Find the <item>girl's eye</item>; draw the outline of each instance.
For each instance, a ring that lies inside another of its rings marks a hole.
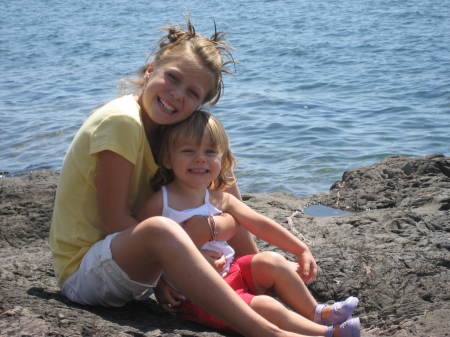
[[[213,155],[217,155],[218,153],[218,151],[214,149],[208,149],[206,152],[207,154],[212,156]]]
[[[192,149],[186,148],[187,149],[182,149],[181,152],[184,153],[191,153],[194,151]]]
[[[187,92],[189,92],[189,96],[190,95],[197,99],[199,98],[199,94],[194,90],[191,89]]]
[[[171,81],[175,81],[173,82],[177,81],[178,78],[177,77],[175,74],[169,72],[168,74],[167,72],[167,76]]]

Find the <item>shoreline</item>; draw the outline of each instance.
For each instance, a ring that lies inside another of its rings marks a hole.
[[[447,294],[450,281],[449,239],[450,225],[450,157],[431,155],[424,157],[410,157],[394,156],[372,165],[345,172],[328,193],[319,193],[306,198],[284,193],[243,193],[243,199],[249,206],[274,219],[307,242],[316,257],[320,268],[318,279],[310,288],[319,301],[334,301],[353,295],[361,298],[357,312],[362,322],[362,337],[385,336],[403,337],[408,336],[449,336],[450,298]],[[54,277],[47,238],[58,174],[51,170],[38,170],[22,176],[0,178],[0,265],[0,331],[7,335],[58,336],[228,336],[233,335],[212,330],[193,323],[181,321],[172,315],[161,312],[153,298],[140,302],[133,302],[122,308],[82,307],[71,303],[59,294]],[[350,211],[340,216],[312,217],[303,213],[306,206],[318,204]],[[259,250],[276,250],[276,248],[258,240]]]
[[[314,182],[315,178],[306,172],[299,176],[293,175],[289,177],[286,176],[278,177],[278,183],[271,179],[269,182],[265,181],[260,185],[258,176],[253,174],[248,175],[249,171],[243,171],[239,173],[243,176],[237,180],[243,194],[248,193],[262,194],[269,193],[281,193],[292,194],[301,198],[307,198],[317,194],[328,193],[332,185],[341,178],[342,174],[345,173],[345,167],[337,170],[337,167],[331,168],[337,172],[331,176],[327,176],[326,181]],[[57,169],[53,167],[37,167],[33,166],[27,169],[10,171],[4,170],[0,167],[0,179],[22,177],[40,171],[50,171],[59,173],[61,168]],[[379,159],[373,158],[374,162],[368,162],[365,166],[373,165],[395,155],[390,155],[386,154]],[[299,178],[302,182],[305,178],[310,180],[310,184],[298,183],[300,188],[294,188],[290,181],[294,182]],[[402,154],[401,156],[413,159],[425,157],[417,154]],[[434,153],[433,155],[446,156],[442,153]],[[349,170],[356,169],[356,167],[346,169]],[[253,183],[257,181],[256,187]]]

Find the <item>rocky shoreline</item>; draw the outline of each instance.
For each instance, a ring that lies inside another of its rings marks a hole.
[[[338,300],[350,295],[359,296],[360,304],[357,313],[361,318],[364,329],[362,336],[433,336],[437,337],[450,336],[450,157],[431,155],[424,158],[393,156],[373,165],[345,172],[342,178],[332,186],[329,192],[301,198],[286,194],[244,194],[244,201],[259,211],[275,219],[306,241],[312,249],[320,268],[318,280],[310,287],[320,301]],[[0,336],[229,336],[179,319],[161,311],[153,299],[128,304],[125,308],[111,309],[73,305],[59,294],[54,277],[47,238],[58,174],[48,170],[33,172],[22,177],[0,178]],[[304,214],[306,208],[314,203],[349,211],[342,216],[312,217]],[[262,242],[257,242],[261,250],[276,249]]]

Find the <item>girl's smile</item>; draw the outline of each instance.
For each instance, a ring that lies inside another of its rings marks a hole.
[[[160,97],[158,97],[158,101],[162,106],[162,108],[167,109],[169,113],[173,113],[172,114],[176,112],[177,110],[171,106],[170,105],[168,102],[164,102]]]

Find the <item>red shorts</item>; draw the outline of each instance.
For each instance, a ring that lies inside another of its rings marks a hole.
[[[240,297],[249,305],[256,293],[251,272],[251,263],[254,255],[247,255],[238,258],[232,262],[229,273],[224,278],[227,284],[231,286]],[[229,329],[234,330],[231,326],[226,323],[215,316],[207,312],[198,306],[187,300],[182,303],[178,312],[178,315],[182,318],[213,327],[219,329]]]

